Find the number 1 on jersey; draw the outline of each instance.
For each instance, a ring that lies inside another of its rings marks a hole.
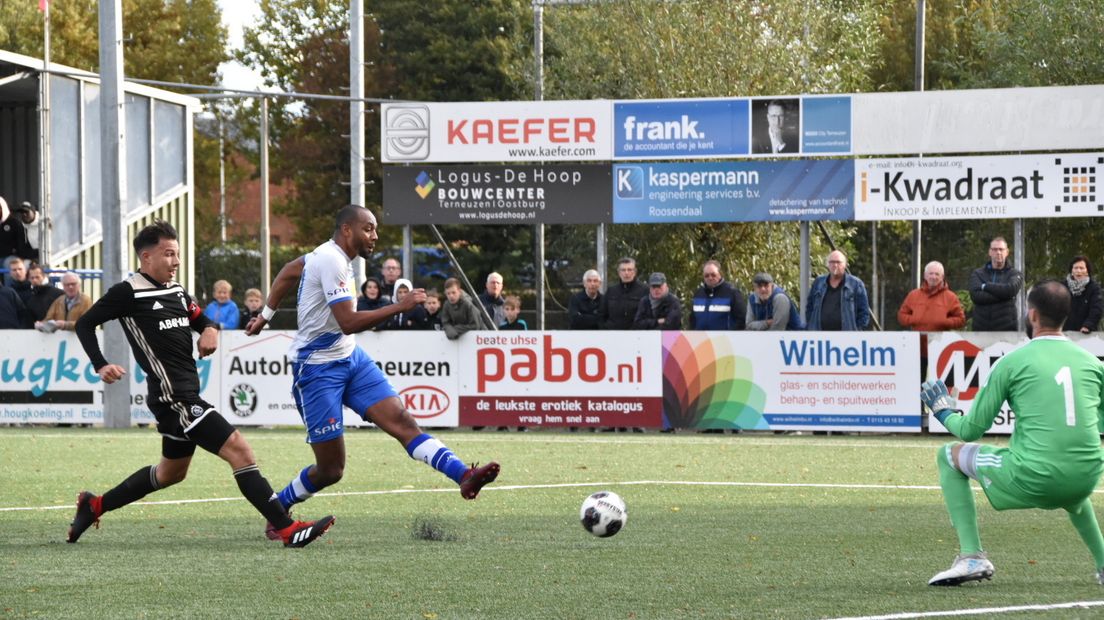
[[[1074,396],[1072,377],[1070,367],[1064,365],[1055,376],[1055,380],[1063,389],[1065,409],[1066,422],[1068,426],[1075,426],[1076,422]]]

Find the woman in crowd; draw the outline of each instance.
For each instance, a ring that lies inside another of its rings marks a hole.
[[[1070,313],[1063,330],[1070,331],[1078,331],[1086,334],[1097,330],[1104,311],[1104,304],[1100,286],[1096,280],[1092,278],[1092,266],[1088,258],[1079,254],[1072,259],[1065,283],[1072,296]]]
[[[365,281],[361,288],[362,294],[357,300],[357,311],[362,311],[375,310],[387,304],[387,302],[381,298],[381,286],[379,280],[374,277],[369,277]]]

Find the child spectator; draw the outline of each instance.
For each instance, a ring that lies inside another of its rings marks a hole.
[[[512,295],[506,297],[504,303],[504,309],[505,319],[499,326],[499,330],[528,330],[527,324],[524,320],[519,318],[520,308],[520,299],[516,296]]]
[[[442,331],[440,311],[442,306],[442,294],[435,289],[430,289],[427,293],[427,298],[424,307],[427,315],[425,323],[423,325],[423,329],[438,331]]]
[[[259,316],[264,305],[264,301],[260,290],[255,288],[250,288],[245,292],[244,305],[240,312],[239,321],[239,327],[243,329],[253,317]]]
[[[231,300],[232,286],[225,279],[214,282],[213,289],[214,300],[207,305],[203,314],[210,320],[218,323],[221,329],[237,329],[240,315],[237,305]]]
[[[421,305],[417,305],[408,312],[401,312],[393,315],[386,325],[385,329],[394,330],[421,329],[426,319],[426,311]],[[392,298],[395,304],[400,304],[413,288],[412,283],[408,280],[400,278],[395,283]]]
[[[441,323],[448,339],[454,340],[467,331],[480,329],[481,325],[478,312],[471,299],[461,288],[459,281],[455,278],[449,278],[445,284],[445,293],[448,301],[441,309]]]

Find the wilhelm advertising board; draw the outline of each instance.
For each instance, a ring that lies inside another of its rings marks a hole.
[[[590,224],[611,222],[610,169],[608,165],[550,165],[474,166],[389,166],[384,168],[384,221],[390,224]]]
[[[1075,154],[994,156],[951,158],[860,159],[855,162],[855,220],[984,219],[1057,217],[1098,217],[1104,215],[1104,152]]]
[[[806,429],[852,431],[919,432],[919,334],[908,332],[663,332],[663,394],[665,422],[674,427],[706,429],[791,430]]]
[[[460,425],[505,425],[603,427],[660,427],[662,422],[662,385],[660,377],[660,333],[652,331],[637,332],[469,332],[460,338]]]
[[[536,101],[437,103],[386,103],[381,105],[382,163],[409,163],[430,162],[441,163],[583,161],[603,161],[611,159],[611,105],[609,101]]]

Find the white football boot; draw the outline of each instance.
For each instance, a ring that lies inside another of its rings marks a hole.
[[[929,585],[936,586],[956,586],[966,582],[992,579],[994,572],[994,567],[983,551],[978,553],[964,556],[958,555],[950,568],[937,574],[929,580]]]
[[[1098,583],[1098,584],[1103,585],[1104,585],[1104,569],[1101,569],[1096,575]]]

